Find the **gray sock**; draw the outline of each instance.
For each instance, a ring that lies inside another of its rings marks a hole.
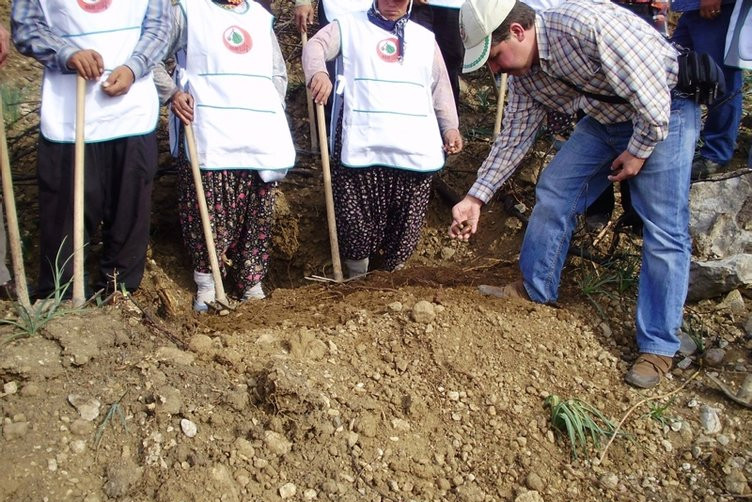
[[[369,261],[368,257],[360,260],[351,260],[345,259],[344,263],[347,270],[347,278],[354,278],[362,276],[366,274],[368,270]]]

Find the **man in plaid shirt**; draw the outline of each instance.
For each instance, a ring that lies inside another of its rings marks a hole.
[[[560,277],[577,217],[611,182],[629,182],[634,207],[644,222],[643,262],[641,270],[635,329],[640,355],[626,377],[628,383],[641,387],[656,386],[671,367],[672,359],[679,347],[678,336],[687,289],[691,246],[688,229],[690,169],[699,129],[699,112],[695,102],[673,92],[678,74],[677,53],[656,30],[631,13],[607,0],[572,0],[537,14],[524,3],[513,0],[467,0],[459,13],[466,52],[466,66],[480,67],[487,61],[493,71],[512,74],[503,129],[466,197],[452,209],[451,237],[466,240],[477,231],[481,208],[513,173],[532,143],[547,107],[570,114],[581,108],[587,115],[542,174],[536,188],[536,204],[530,218],[520,254],[522,280],[502,288],[485,287],[484,291],[499,296],[519,297],[546,304],[557,300]]]

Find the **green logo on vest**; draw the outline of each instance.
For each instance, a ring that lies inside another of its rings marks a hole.
[[[223,40],[226,47],[231,51],[237,54],[244,54],[250,51],[252,47],[252,40],[250,34],[242,28],[233,25],[226,29],[223,34]]]
[[[377,47],[377,53],[380,58],[385,61],[390,63],[398,61],[400,56],[399,51],[398,39],[393,37],[378,42]]]

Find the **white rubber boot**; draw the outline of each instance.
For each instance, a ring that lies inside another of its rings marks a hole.
[[[197,291],[193,306],[195,312],[204,312],[208,311],[208,303],[213,303],[215,300],[215,288],[212,275],[213,274],[194,271],[194,281],[197,286]]]
[[[351,260],[345,259],[344,264],[346,268],[348,280],[349,279],[360,277],[366,275],[368,270],[369,258],[358,260]]]

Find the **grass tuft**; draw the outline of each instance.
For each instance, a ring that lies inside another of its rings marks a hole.
[[[64,241],[58,250],[56,256],[53,276],[54,292],[44,300],[35,302],[31,307],[27,308],[17,301],[13,303],[17,314],[17,319],[0,319],[0,324],[13,326],[17,331],[4,339],[2,345],[6,344],[18,339],[33,336],[50,321],[71,310],[61,308],[66,294],[72,283],[72,279],[66,282],[62,281],[63,270],[73,256],[69,257],[60,265],[60,257]]]
[[[545,405],[551,408],[551,422],[554,428],[558,433],[569,441],[572,457],[577,459],[580,453],[588,450],[588,444],[590,441],[595,448],[599,448],[603,440],[612,437],[616,432],[616,425],[599,410],[594,406],[575,398],[563,400],[554,394],[545,399]]]

